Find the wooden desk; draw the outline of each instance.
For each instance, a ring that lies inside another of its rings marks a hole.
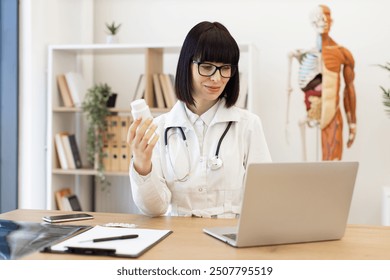
[[[357,225],[348,225],[345,235],[341,240],[332,241],[245,248],[234,248],[209,236],[202,232],[203,227],[218,226],[230,226],[235,224],[236,220],[174,217],[162,217],[152,218],[141,215],[110,213],[99,213],[93,212],[95,219],[75,222],[65,224],[94,225],[112,222],[133,223],[139,227],[159,229],[172,229],[173,233],[141,256],[139,259],[154,260],[171,260],[175,259],[194,260],[215,260],[234,259],[253,260],[257,259],[278,260],[294,259],[299,260],[339,260],[343,259],[354,260],[390,260],[390,227]],[[6,213],[0,214],[0,219],[23,221],[41,222],[41,216],[60,214],[68,212],[37,210],[17,210]],[[23,259],[38,259],[42,260],[57,259],[116,259],[118,258],[75,255],[67,254],[51,254],[38,252],[27,256]]]

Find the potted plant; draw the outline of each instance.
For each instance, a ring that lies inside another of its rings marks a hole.
[[[390,89],[386,90],[384,87],[380,86],[381,90],[382,88],[383,98],[383,104],[386,106],[385,110],[390,116]],[[390,71],[390,62],[388,62],[384,65],[378,65],[382,68],[388,71]]]
[[[105,25],[106,25],[108,36],[107,34],[106,41],[108,43],[117,43],[118,41],[117,34],[121,25],[122,24],[116,24],[114,21],[110,24],[106,23]]]
[[[87,150],[88,162],[93,165],[97,172],[97,176],[95,176],[95,180],[104,186],[109,184],[106,180],[104,173],[103,158],[104,157],[103,150],[104,141],[103,136],[107,131],[106,117],[110,114],[107,104],[108,101],[113,94],[110,87],[106,84],[97,84],[87,90],[82,106],[83,111],[86,115],[87,120],[89,124],[87,132]]]

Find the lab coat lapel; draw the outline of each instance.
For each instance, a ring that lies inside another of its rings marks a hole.
[[[218,106],[219,106],[214,118],[211,122],[210,125],[211,126],[217,123],[234,121],[232,122],[234,122],[239,120],[240,116],[239,110],[237,107],[233,106],[229,108],[226,108],[225,103],[225,99],[223,99],[219,102]]]
[[[165,124],[164,125],[164,129],[168,128],[169,127],[177,127],[188,128],[192,127],[185,112],[184,105],[181,101],[177,101],[175,105],[174,105],[169,113],[166,118]]]

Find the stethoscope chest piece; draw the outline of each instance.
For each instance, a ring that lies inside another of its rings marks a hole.
[[[221,159],[221,158],[217,157],[219,156],[215,156],[211,158],[208,162],[208,167],[212,170],[216,170],[222,167],[223,163]]]

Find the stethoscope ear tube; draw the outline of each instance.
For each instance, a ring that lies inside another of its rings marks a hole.
[[[219,158],[219,152],[221,144],[225,136],[229,130],[232,124],[232,121],[230,121],[227,126],[224,132],[219,140],[216,151],[215,156],[217,158]]]
[[[165,129],[164,136],[164,142],[167,156],[169,160],[169,162],[172,168],[172,171],[174,175],[176,178],[175,180],[181,182],[183,182],[187,180],[190,174],[191,168],[191,164],[189,146],[188,148],[187,140],[182,127],[168,127]],[[173,128],[178,128],[182,136],[182,138],[187,150],[187,157],[189,170],[188,171],[184,176],[180,178],[176,173],[175,170],[170,154],[168,142],[168,131]]]
[[[168,133],[170,129],[174,128],[178,128],[182,136],[183,141],[186,141],[186,137],[184,132],[182,128],[183,127],[168,127],[165,129],[164,136],[164,143],[167,148],[168,144]]]

